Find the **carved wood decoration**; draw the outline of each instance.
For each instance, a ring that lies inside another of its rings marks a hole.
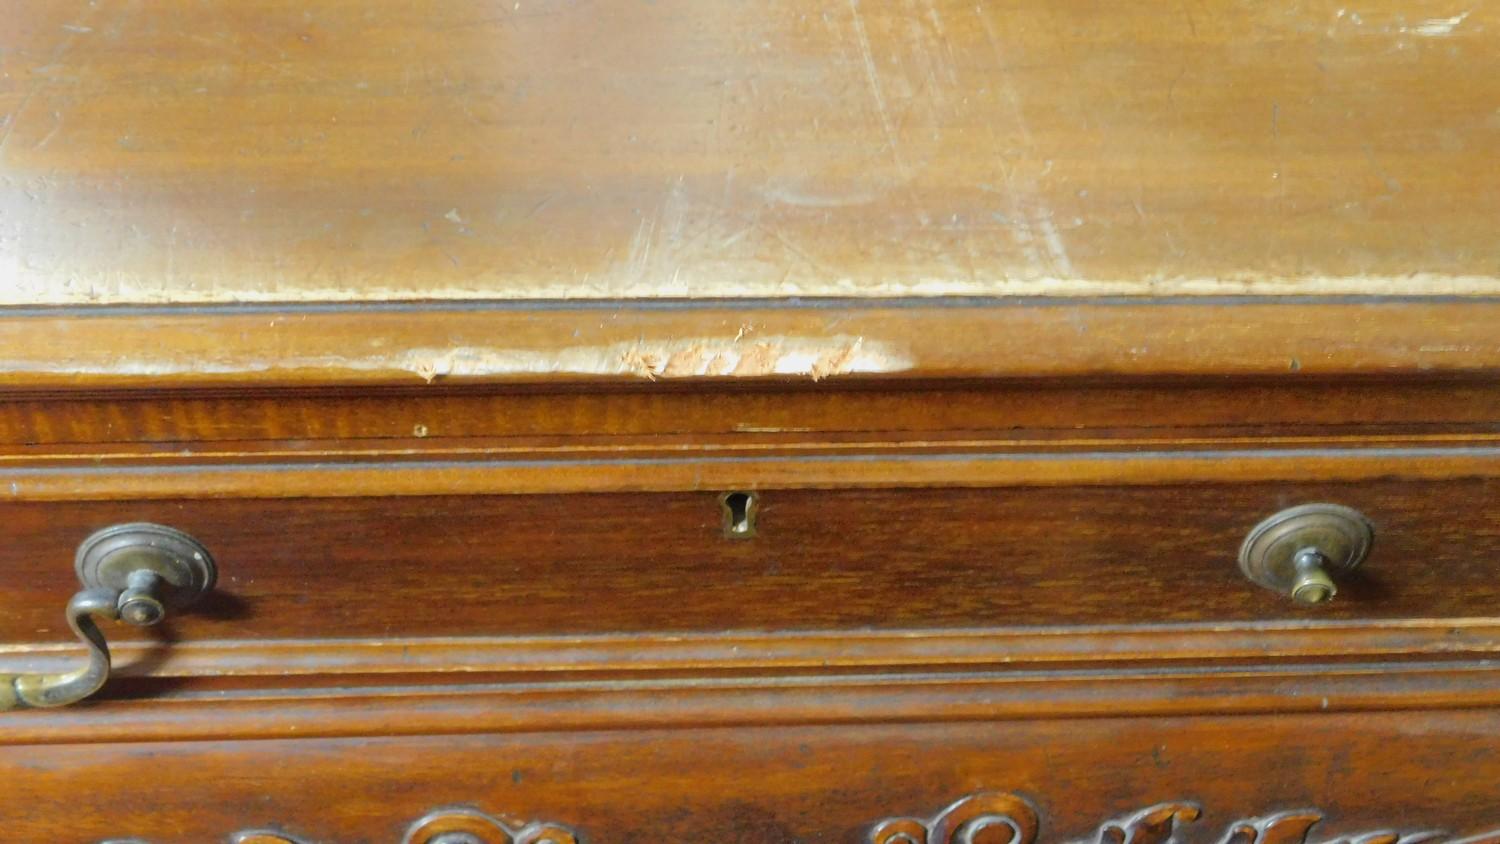
[[[869,833],[868,844],[1036,844],[1039,823],[1037,811],[1021,796],[1003,793],[980,793],[961,799],[931,819],[893,818],[877,823]],[[1316,810],[1292,810],[1233,822],[1215,844],[1500,844],[1500,829],[1458,840],[1439,830],[1407,831],[1379,830],[1320,840],[1310,838],[1313,829],[1324,817]],[[436,810],[410,826],[400,844],[585,844],[585,840],[570,828],[550,822],[509,822],[474,809],[458,807]],[[1103,823],[1090,839],[1073,844],[1170,844],[1179,840],[1180,825],[1198,820],[1202,810],[1190,801],[1159,804]],[[309,844],[290,834],[272,831],[243,831],[230,838],[231,844]],[[140,839],[114,839],[103,844],[146,844]]]
[[[873,826],[868,839],[871,844],[1034,844],[1038,826],[1037,812],[1022,798],[1014,794],[980,793],[961,799],[931,819],[899,818],[885,820]],[[1177,840],[1178,825],[1198,820],[1202,811],[1195,803],[1163,803],[1104,823],[1087,844],[1167,844]],[[1309,844],[1312,829],[1324,816],[1315,810],[1285,811],[1232,823],[1217,844]],[[1402,832],[1387,830],[1359,833],[1316,843],[1327,844],[1500,844],[1500,829],[1463,839],[1453,839],[1446,833],[1438,831]]]
[[[551,822],[534,822],[511,825],[495,817],[473,809],[459,807],[434,811],[413,825],[403,839],[403,844],[581,844],[581,838],[570,829]]]
[[[579,835],[566,827],[550,822],[506,822],[497,817],[466,807],[436,809],[412,825],[402,839],[402,844],[586,844]],[[229,840],[233,844],[313,844],[307,840],[285,832],[266,830],[247,830],[232,835]],[[113,839],[100,844],[149,844],[145,839]]]

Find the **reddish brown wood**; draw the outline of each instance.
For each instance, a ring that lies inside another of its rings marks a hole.
[[[1429,826],[1482,834],[1500,820],[1493,784],[1500,776],[1500,526],[1500,280],[1496,274],[1496,10],[1433,0],[1155,3],[763,0],[330,2],[17,0],[0,13],[0,656],[4,671],[66,670],[79,655],[61,624],[74,546],[95,528],[140,518],[190,529],[218,554],[224,574],[211,600],[147,635],[111,626],[119,673],[98,697],[73,708],[0,714],[0,837],[6,841],[303,842],[396,843],[419,819],[510,844],[596,842],[998,844],[954,820],[982,812],[1016,822],[1002,843],[1165,844],[1235,826],[1227,844],[1418,844]],[[1376,554],[1330,606],[1308,611],[1244,581],[1233,560],[1246,530],[1283,506],[1320,500],[1360,507],[1378,524]],[[754,528],[726,534],[721,494],[759,490]]]
[[[320,687],[401,683],[515,680],[525,682],[552,677],[679,677],[710,670],[717,676],[895,671],[948,670],[976,667],[1132,666],[1257,663],[1280,659],[1299,666],[1310,660],[1451,660],[1500,653],[1500,626],[1490,617],[1466,619],[1388,619],[1363,622],[1296,620],[1186,624],[952,630],[918,629],[717,634],[635,634],[628,636],[439,637],[242,640],[114,641],[116,685],[123,689],[140,679],[148,694],[161,687],[144,678],[193,678],[193,688],[242,688],[248,685],[298,683]],[[6,671],[64,672],[77,663],[76,645],[58,642],[8,645],[0,653]]]
[[[74,545],[94,530],[115,522],[156,521],[196,534],[216,555],[222,570],[218,592],[201,610],[172,621],[171,636],[185,640],[528,635],[896,628],[1008,628],[1086,624],[1148,624],[1276,619],[1389,619],[1493,616],[1500,601],[1491,561],[1500,551],[1500,531],[1490,515],[1500,494],[1496,479],[1437,481],[861,491],[767,490],[761,494],[757,536],[745,541],[725,539],[716,494],[151,501],[4,505],[9,537],[0,553],[12,600],[0,607],[0,631],[11,642],[64,639],[59,610],[76,586],[70,567]],[[1336,602],[1310,611],[1244,580],[1235,562],[1240,542],[1255,523],[1292,504],[1327,500],[1361,509],[1379,526],[1376,553]]]
[[[753,446],[782,443],[990,440],[1034,447],[1079,447],[1101,438],[1188,447],[1198,438],[1270,443],[1303,437],[1458,436],[1500,432],[1500,381],[1490,377],[1328,379],[1291,376],[1249,379],[1029,379],[984,382],[764,384],[679,384],[655,382],[603,389],[451,387],[191,390],[169,389],[63,391],[46,394],[13,390],[0,405],[0,453],[9,461],[49,456],[141,453],[208,460],[257,459],[264,452],[305,455],[405,451],[423,454],[453,449],[582,445],[598,448]]]
[[[871,844],[968,844],[993,838],[1025,844],[1035,844],[1038,830],[1037,811],[1021,795],[983,792],[960,799],[932,819],[898,818],[877,822],[867,836]],[[580,836],[567,826],[548,822],[511,823],[473,808],[460,806],[435,810],[409,827],[402,839],[403,844],[441,844],[458,841],[480,844],[579,844]],[[1202,808],[1190,802],[1172,802],[1148,807],[1101,824],[1092,840],[1100,844],[1115,842],[1165,842],[1178,840],[1184,826],[1200,819]],[[1235,820],[1225,832],[1226,840],[1258,844],[1277,842],[1305,844],[1325,816],[1316,810],[1278,811],[1261,817]],[[1402,832],[1395,828],[1360,833],[1348,838],[1395,844],[1424,844],[1453,841],[1457,844],[1493,844],[1500,839],[1500,830],[1458,840],[1440,831]],[[302,844],[292,834],[258,829],[233,835],[233,844]]]
[[[1183,837],[1205,842],[1234,821],[1316,806],[1327,813],[1316,841],[1380,829],[1477,833],[1494,828],[1500,811],[1489,774],[1500,745],[1500,722],[1491,710],[1373,714],[1077,720],[567,733],[213,742],[0,748],[0,770],[8,782],[0,803],[16,840],[49,840],[62,823],[77,842],[138,835],[157,844],[200,844],[244,828],[273,827],[311,841],[396,843],[411,823],[439,806],[470,805],[519,819],[544,819],[568,825],[593,842],[703,841],[784,844],[801,841],[861,843],[883,818],[933,813],[966,794],[989,791],[1018,793],[1035,807],[1046,843],[1090,839],[1103,820],[1166,801],[1194,801],[1204,814]]]
[[[206,741],[250,739],[596,731],[951,721],[992,722],[1043,718],[1096,718],[1127,715],[1146,720],[1184,715],[1248,715],[1343,712],[1392,712],[1419,709],[1489,709],[1500,705],[1500,671],[1486,662],[1456,660],[1405,665],[1393,662],[1154,666],[1073,670],[959,671],[766,672],[760,676],[736,676],[706,668],[656,678],[647,673],[561,674],[492,678],[389,677],[370,685],[341,681],[320,685],[304,677],[227,688],[210,683],[117,683],[91,702],[53,710],[30,710],[8,715],[6,742],[17,745]]]
[[[358,454],[287,455],[268,463],[214,462],[129,456],[117,460],[83,455],[14,466],[0,499],[19,502],[208,499],[297,499],[399,496],[687,492],[745,490],[980,488],[1294,482],[1311,475],[1334,485],[1391,478],[1416,481],[1493,478],[1500,473],[1500,450],[1491,439],[1459,437],[1435,440],[1365,440],[1325,449],[1305,440],[1280,449],[1273,443],[1161,450],[1148,443],[1091,443],[1075,452],[1019,449],[1009,444],[980,442],[852,445],[843,444],[739,449],[497,449],[431,454],[376,454],[363,461]]]
[[[1110,341],[1019,379],[998,345],[972,370],[932,368],[860,382],[471,384],[354,385],[333,369],[286,378],[245,369],[144,381],[57,377],[15,380],[0,418],[4,480],[0,664],[7,670],[66,670],[78,656],[60,625],[75,543],[99,526],[144,518],[193,531],[217,553],[225,575],[214,598],[149,635],[111,627],[120,672],[98,699],[73,709],[8,714],[0,765],[42,766],[14,798],[57,818],[62,793],[92,782],[99,799],[78,817],[79,834],[209,841],[237,830],[284,829],[295,840],[394,840],[423,813],[460,802],[531,819],[561,822],[596,840],[862,841],[882,817],[923,816],[972,791],[1019,791],[1076,838],[1110,817],[1168,799],[1199,799],[1246,819],[1317,804],[1352,833],[1390,828],[1392,817],[1481,829],[1486,821],[1461,793],[1430,786],[1436,765],[1392,736],[1466,723],[1443,739],[1472,752],[1492,747],[1500,687],[1487,660],[1500,649],[1493,571],[1500,397],[1484,359],[1422,379],[1428,352],[1382,352],[1372,332],[1317,376],[1268,369],[1278,341],[1215,316],[1228,338],[1120,370],[1130,377],[1083,376],[1106,347],[1148,327],[1127,314]],[[1375,556],[1332,605],[1308,611],[1244,581],[1233,562],[1240,539],[1264,515],[1313,499],[1360,507],[1379,527]],[[1151,732],[1138,746],[1167,747],[1176,725],[1215,722],[1198,740],[1218,753],[1184,761],[1196,790],[1140,779],[1138,793],[1086,778],[1102,768],[1135,769],[1130,730]],[[531,742],[565,788],[599,795],[583,816],[527,791],[490,788],[481,763],[509,764],[512,742]],[[167,800],[150,830],[110,807],[159,797],[118,772],[135,758],[183,760],[158,782],[197,794],[208,812]],[[693,776],[693,794],[663,808],[710,736],[738,736],[772,754]],[[913,742],[963,720],[921,763],[877,763],[861,735]],[[720,493],[760,490],[754,538],[725,538]],[[1485,348],[1451,312],[1412,323],[1411,343],[1458,330],[1469,350]],[[1223,768],[1303,772],[1274,794],[1252,777],[1223,778]],[[815,771],[798,764],[794,730],[829,743]],[[262,773],[275,763],[299,769],[319,802]],[[603,745],[608,782],[576,765],[591,741]],[[975,335],[998,309],[939,324]],[[984,773],[996,754],[1020,760],[1003,783]],[[1384,725],[1350,733],[1338,719],[1356,711]],[[1456,766],[1481,779],[1493,765],[1483,754]],[[859,815],[830,804],[861,793]],[[1005,342],[1040,343],[1053,326]],[[466,330],[462,319],[411,330]],[[358,791],[373,801],[363,809],[338,796]],[[229,312],[165,318],[238,319]]]
[[[872,829],[868,840],[873,844],[964,844],[989,838],[1031,844],[1037,839],[1038,819],[1035,809],[1021,795],[983,791],[960,799],[931,819],[897,818],[880,822]],[[1098,844],[1118,842],[1166,842],[1178,840],[1185,826],[1201,818],[1203,808],[1189,801],[1159,803],[1105,822],[1090,839]],[[1272,842],[1305,844],[1325,815],[1315,809],[1278,811],[1260,817],[1234,820],[1224,832],[1224,840],[1257,844]],[[1408,844],[1449,840],[1445,833],[1431,830],[1403,833],[1396,828],[1352,834],[1345,839]],[[1492,844],[1500,839],[1498,831],[1462,839],[1462,844]]]

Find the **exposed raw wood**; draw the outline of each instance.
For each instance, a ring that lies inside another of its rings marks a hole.
[[[1258,376],[1285,379],[1329,376],[1500,373],[1500,298],[1474,300],[1252,301],[1219,299],[1146,303],[1044,301],[932,303],[757,303],[749,307],[709,304],[510,307],[442,307],[9,311],[0,314],[0,387],[29,389],[421,385],[777,381],[822,382],[1087,376]]]

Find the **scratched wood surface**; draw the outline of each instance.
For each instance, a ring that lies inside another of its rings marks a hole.
[[[12,0],[0,20],[0,304],[812,295],[1324,293],[1500,293],[1500,166],[1500,8],[1467,0],[1096,2],[1089,0],[767,0],[433,0],[152,0]]]

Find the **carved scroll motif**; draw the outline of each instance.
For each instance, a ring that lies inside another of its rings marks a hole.
[[[958,801],[931,819],[899,818],[883,820],[870,829],[869,844],[1036,844],[1037,814],[1030,804],[1016,794],[980,793]],[[1294,810],[1233,822],[1217,844],[1500,844],[1500,830],[1458,840],[1438,831],[1403,832],[1383,830],[1318,841],[1309,839],[1315,826],[1324,816],[1315,810]],[[1168,844],[1179,840],[1180,825],[1198,820],[1202,810],[1192,802],[1162,803],[1104,823],[1090,840],[1076,844]]]
[[[576,833],[566,827],[551,822],[534,822],[511,825],[495,817],[476,810],[461,807],[434,811],[413,825],[402,840],[402,844],[486,844],[580,844],[581,839]]]
[[[301,840],[290,837],[280,833],[264,831],[249,831],[236,834],[231,839],[232,844],[305,844]]]
[[[435,810],[412,825],[402,839],[402,844],[585,844],[580,836],[566,827],[551,822],[509,822],[470,808],[457,807]],[[287,833],[273,830],[246,830],[230,836],[230,844],[311,844],[311,842]],[[111,839],[100,844],[148,844],[140,839]]]
[[[930,819],[892,818],[876,823],[867,836],[869,844],[1037,844],[1039,824],[1037,812],[1022,796],[1004,793],[979,793],[960,800]],[[1324,819],[1316,810],[1293,810],[1233,822],[1219,838],[1201,840],[1218,844],[1500,844],[1500,830],[1457,840],[1444,832],[1377,830],[1328,839],[1312,838],[1313,828]],[[434,811],[410,826],[400,844],[585,844],[582,838],[571,829],[551,822],[512,822],[464,806]],[[1202,813],[1196,803],[1163,803],[1103,823],[1091,838],[1073,844],[1179,844],[1184,826],[1198,820]],[[245,831],[231,837],[231,844],[309,844],[304,840],[280,831]],[[141,839],[112,839],[102,844],[146,844]]]

